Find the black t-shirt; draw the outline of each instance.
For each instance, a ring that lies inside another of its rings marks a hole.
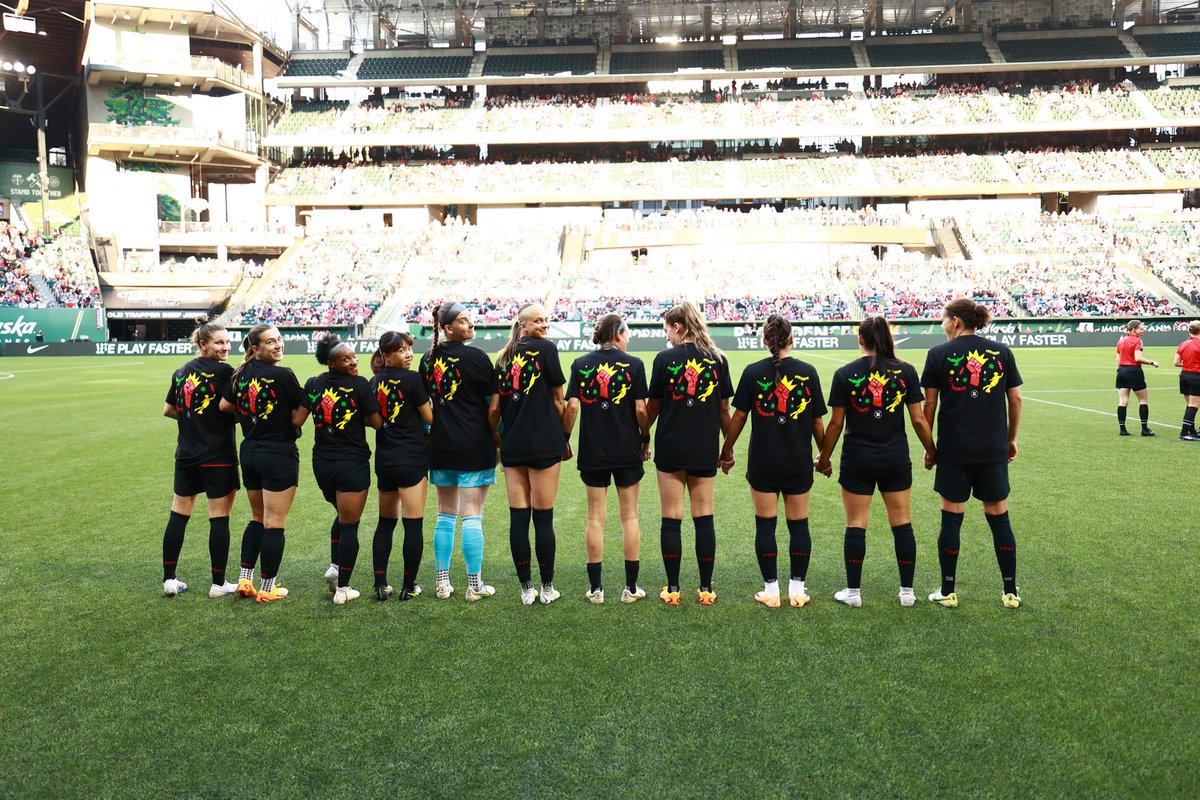
[[[233,368],[226,363],[198,356],[173,373],[165,402],[175,408],[177,413],[178,441],[175,457],[179,466],[188,467],[209,464],[236,465],[235,420],[231,415],[219,412],[220,394],[233,372]]]
[[[723,355],[715,359],[701,353],[694,343],[685,343],[657,353],[653,363],[649,388],[649,399],[662,401],[655,436],[655,463],[660,469],[679,470],[710,470],[716,467],[719,456],[720,414],[720,401],[734,395],[727,359]]]
[[[381,410],[368,381],[363,376],[350,376],[329,371],[312,377],[305,384],[303,405],[308,409],[315,429],[312,456],[325,460],[369,460],[371,452],[365,437],[366,417]]]
[[[571,367],[567,398],[578,398],[580,405],[579,426],[578,469],[583,470],[613,469],[637,466],[643,462],[640,432],[636,416],[635,401],[646,399],[648,391],[644,365],[640,359],[609,345],[575,360]]]
[[[220,396],[235,406],[244,440],[295,442],[297,432],[291,421],[291,412],[301,406],[301,386],[290,368],[253,360],[244,364],[241,369],[224,387]]]
[[[871,358],[863,357],[840,368],[835,372],[829,395],[828,406],[845,408],[845,428],[841,459],[842,467],[857,470],[870,470],[911,464],[905,429],[904,418],[908,405],[921,402],[922,396],[916,371],[910,363],[895,361],[891,367],[871,368]]]
[[[495,449],[487,416],[488,405],[494,379],[492,363],[482,350],[452,340],[439,343],[435,351],[425,353],[420,360],[420,373],[427,392],[433,403],[434,419],[430,436],[430,468],[474,472],[495,468]]]
[[[937,452],[939,461],[964,464],[1006,462],[1008,457],[1007,389],[1023,384],[1012,352],[1006,345],[975,335],[967,335],[948,341],[929,350],[922,376],[922,386],[939,391]]]
[[[742,373],[732,404],[737,409],[747,413],[752,423],[746,477],[751,484],[768,484],[783,485],[801,482],[812,477],[812,425],[814,418],[821,418],[827,411],[818,374],[813,366],[789,356],[781,360],[779,367],[780,382],[775,382],[775,370],[770,357],[748,365]]]
[[[554,405],[551,388],[564,386],[565,381],[557,348],[551,340],[523,336],[518,341],[511,360],[505,363],[497,363],[495,370],[495,389],[499,395],[502,420],[501,433],[501,461],[505,464],[518,464],[564,456],[566,449],[560,413]]]
[[[376,437],[376,467],[423,467],[428,465],[428,452],[425,444],[423,424],[418,409],[430,401],[420,377],[415,371],[396,368],[385,368],[372,377],[370,384],[380,408],[383,424]]]

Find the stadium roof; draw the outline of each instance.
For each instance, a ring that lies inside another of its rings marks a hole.
[[[49,105],[47,139],[49,147],[65,146],[76,121],[74,87],[80,76],[86,24],[84,0],[35,0],[25,3],[18,0],[0,0],[0,10],[10,16],[20,9],[30,31],[6,29],[15,25],[0,27],[0,61],[17,62],[35,67],[41,76],[45,101]],[[0,94],[0,147],[34,150],[36,145],[32,127],[20,122],[21,113],[36,109],[33,82],[22,82],[9,75],[0,75],[5,90]]]

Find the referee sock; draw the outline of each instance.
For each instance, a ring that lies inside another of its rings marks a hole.
[[[892,527],[900,581],[900,587],[912,589],[915,569],[916,547],[915,537],[911,522]]]
[[[1139,404],[1139,414],[1142,430],[1149,430],[1148,422],[1149,420],[1149,413],[1148,404]]]
[[[263,525],[260,521],[251,520],[247,525],[243,534],[240,557],[240,571],[239,578],[253,580],[253,573],[254,567],[259,558],[262,540],[265,530]]]
[[[777,545],[775,533],[777,521],[777,517],[763,517],[755,515],[755,550],[758,563],[764,582],[777,581]]]
[[[510,508],[510,547],[517,576],[523,588],[531,583],[531,560],[532,556],[529,539],[529,530],[532,514],[532,510],[528,508]]]
[[[602,590],[602,562],[587,562],[586,567],[591,591],[595,591]]]
[[[637,582],[639,574],[640,564],[640,560],[624,560],[626,587],[631,593],[635,593],[637,589]]]
[[[356,563],[359,547],[358,533],[359,523],[340,523],[340,544],[338,552],[338,575],[337,584],[339,588],[349,586],[351,576]]]
[[[553,584],[556,549],[556,541],[553,523],[554,509],[533,509],[532,514],[535,542],[535,549],[538,563],[541,582],[544,586]]]
[[[960,532],[965,514],[941,510],[941,527],[938,539],[938,551],[939,563],[942,575],[941,595],[947,596],[955,591],[956,573],[960,544]]]
[[[387,570],[393,545],[394,533],[398,520],[394,518],[379,516],[372,543],[372,555],[374,582],[376,589],[387,585]]]
[[[679,591],[680,562],[682,551],[681,528],[682,520],[662,517],[660,530],[661,550],[666,574],[668,591],[674,592]]]
[[[806,581],[806,575],[809,563],[811,548],[811,538],[808,518],[793,520],[787,520],[786,524],[789,531],[790,572],[790,579],[802,582]]]
[[[230,525],[228,516],[209,518],[210,531],[209,540],[210,559],[212,571],[212,584],[221,587],[225,582],[230,543]]]
[[[699,587],[702,591],[711,592],[716,546],[714,515],[706,515],[693,518],[696,540],[696,552],[699,575]]]
[[[435,564],[437,571],[448,573],[455,542],[455,529],[457,517],[451,514],[439,513],[436,520],[433,539],[435,556]]]
[[[846,527],[844,538],[844,555],[847,578],[847,588],[854,589],[860,589],[863,564],[866,549],[865,542],[866,529],[855,527]]]
[[[991,529],[998,564],[1000,568],[1004,593],[1017,594],[1016,581],[1016,545],[1015,536],[1010,523],[1008,512],[995,515],[984,515]]]
[[[285,530],[281,528],[264,529],[261,540],[261,562],[260,574],[263,580],[263,585],[267,586],[267,581],[271,580],[271,586],[263,590],[269,592],[273,586],[281,563],[285,544]]]
[[[336,516],[330,528],[330,562],[331,566],[337,566],[339,562],[341,531],[341,524]]]
[[[177,563],[182,547],[186,528],[190,517],[171,510],[165,530],[163,540],[163,581],[175,579]]]
[[[1119,405],[1117,411],[1117,417],[1120,430],[1124,431],[1126,430],[1127,406],[1123,406]]]
[[[402,552],[403,562],[403,589],[410,591],[415,587],[420,564],[423,554],[423,517],[402,518],[403,534]]]
[[[1197,408],[1188,405],[1185,410],[1181,435],[1192,436],[1196,436],[1195,423],[1195,419],[1197,412]]]

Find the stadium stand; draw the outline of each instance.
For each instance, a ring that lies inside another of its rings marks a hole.
[[[774,69],[814,70],[825,69],[848,69],[857,66],[850,46],[843,45],[829,46],[797,45],[760,47],[750,47],[743,44],[737,51],[738,65],[741,70]]]
[[[472,59],[471,55],[401,56],[386,56],[372,55],[363,59],[356,74],[357,80],[403,80],[426,79],[433,80],[463,78],[468,75]]]
[[[1144,29],[1135,27],[1132,32],[1133,38],[1148,56],[1155,57],[1194,56],[1200,53],[1200,31],[1175,32],[1171,31],[1160,31],[1154,28]]]
[[[561,74],[586,75],[596,72],[596,56],[594,52],[587,53],[559,53],[531,54],[489,53],[484,65],[483,76],[489,76],[557,75]]]
[[[1057,61],[1072,61],[1098,59],[1129,59],[1131,55],[1120,39],[1113,35],[1076,37],[1066,36],[1057,36],[1053,38],[998,38],[997,43],[1006,60],[1012,62]]]
[[[610,74],[667,74],[696,69],[719,70],[724,68],[723,52],[719,49],[692,49],[678,50],[643,49],[631,51],[630,50],[612,52]]]
[[[984,64],[992,62],[990,56],[980,41],[929,41],[920,36],[887,37],[886,43],[872,41],[865,46],[871,66],[880,67],[957,64]]]
[[[350,56],[331,58],[314,58],[294,59],[290,60],[282,77],[315,77],[334,76],[344,71],[349,66]]]

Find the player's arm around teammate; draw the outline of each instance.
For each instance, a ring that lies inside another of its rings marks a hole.
[[[585,538],[589,584],[586,598],[596,605],[604,601],[602,578],[603,536],[607,515],[608,486],[615,483],[621,523],[626,585],[621,594],[621,602],[631,603],[645,597],[645,591],[637,585],[640,563],[640,531],[638,504],[640,482],[644,474],[643,462],[649,458],[649,431],[646,410],[647,385],[643,361],[627,353],[630,336],[629,327],[619,315],[609,313],[598,321],[592,340],[600,348],[575,360],[570,369],[563,428],[568,437],[578,417],[580,429],[576,458],[581,479],[585,485],[588,511]]]
[[[1200,406],[1200,319],[1189,323],[1189,338],[1178,346],[1174,359],[1175,366],[1181,368],[1179,379],[1179,392],[1184,396],[1186,405],[1180,436],[1180,441],[1200,441],[1195,428],[1195,421],[1197,410]]]
[[[755,550],[765,588],[754,596],[756,601],[773,608],[781,606],[777,574],[777,550],[776,531],[779,499],[782,494],[789,537],[790,570],[789,601],[793,607],[802,607],[811,600],[806,591],[806,577],[811,551],[808,511],[814,468],[812,442],[822,443],[825,430],[823,417],[827,410],[816,370],[809,364],[791,357],[792,337],[790,322],[780,315],[770,315],[763,326],[763,341],[772,356],[748,365],[742,373],[733,401],[734,409],[721,454],[722,467],[727,474],[735,462],[733,448],[748,418],[752,424],[746,475],[755,512]]]
[[[490,401],[489,421],[500,442],[500,457],[504,472],[510,516],[510,546],[521,590],[522,604],[530,605],[537,599],[547,605],[562,596],[553,584],[556,544],[553,517],[562,461],[571,456],[563,425],[565,379],[556,346],[546,336],[549,330],[548,314],[542,304],[532,303],[521,307],[511,329],[509,342],[496,360],[494,392]],[[532,520],[541,587],[539,592],[532,582],[529,526]]]
[[[420,373],[433,407],[434,415],[429,444],[430,468],[429,482],[437,487],[438,515],[433,537],[436,567],[435,597],[445,600],[453,594],[454,589],[450,582],[450,567],[458,516],[462,517],[462,551],[467,570],[468,588],[465,597],[468,601],[478,601],[494,594],[494,588],[483,583],[481,571],[484,551],[484,539],[482,511],[488,488],[495,483],[496,451],[488,418],[489,397],[494,381],[493,365],[484,352],[467,344],[475,337],[475,328],[469,312],[461,303],[447,302],[434,309],[434,336],[430,350],[423,355],[420,364]]]
[[[194,508],[197,496],[202,490],[207,496],[209,525],[209,545],[212,579],[208,595],[213,598],[232,594],[237,588],[225,578],[230,540],[229,516],[239,487],[234,419],[219,410],[220,393],[234,370],[226,363],[231,347],[229,332],[221,325],[202,316],[197,318],[191,341],[200,354],[174,372],[165,400],[163,415],[176,420],[178,432],[172,505],[163,540],[163,586],[165,595],[172,597],[187,589],[187,584],[177,578],[176,569],[187,525]]]
[[[647,410],[648,425],[657,421],[654,452],[661,506],[661,545],[667,582],[659,597],[668,605],[680,605],[681,532],[685,495],[689,502],[695,530],[699,580],[698,597],[701,605],[712,605],[717,598],[712,582],[716,545],[714,510],[715,475],[719,465],[719,436],[729,429],[729,399],[733,394],[728,362],[710,337],[705,321],[694,303],[682,303],[663,314],[663,328],[670,347],[656,355],[651,372]]]
[[[941,587],[928,598],[946,607],[956,607],[958,600],[955,588],[961,529],[967,500],[973,495],[982,502],[1003,581],[1002,604],[1015,609],[1022,603],[1016,588],[1016,543],[1008,512],[1009,481],[1008,464],[1015,460],[1022,404],[1020,389],[1022,382],[1012,351],[1004,345],[976,334],[991,321],[989,309],[964,297],[945,305],[942,322],[948,341],[929,350],[921,379],[925,392],[924,416],[932,424],[937,419],[937,451],[934,489],[942,496],[938,552],[942,578]],[[933,458],[927,458],[926,468],[933,466]]]
[[[911,520],[912,468],[901,407],[906,408],[913,428],[930,459],[936,453],[929,425],[922,412],[922,398],[915,368],[897,358],[889,325],[883,317],[867,318],[858,330],[861,357],[835,371],[828,402],[831,412],[817,467],[821,472],[831,468],[830,458],[844,427],[846,433],[838,469],[846,520],[844,549],[848,586],[834,594],[836,600],[852,607],[862,606],[861,581],[870,503],[877,486],[883,499],[893,536],[900,579],[899,601],[904,607],[916,604],[913,583],[916,549]]]
[[[375,466],[379,506],[379,516],[372,545],[375,598],[384,602],[393,593],[386,576],[397,521],[403,521],[403,580],[399,597],[402,601],[419,595],[422,591],[415,581],[423,552],[423,522],[427,491],[428,456],[424,431],[433,421],[432,405],[418,374],[411,370],[413,338],[408,333],[388,331],[380,337],[378,349],[371,362],[375,374],[371,380],[371,388],[379,404],[382,423],[376,438]]]
[[[370,486],[370,450],[365,437],[366,426],[378,429],[381,425],[378,402],[367,380],[358,374],[358,361],[353,347],[331,333],[318,340],[315,359],[328,370],[307,380],[304,389],[304,403],[297,416],[297,424],[301,425],[311,415],[314,426],[312,467],[316,481],[325,498],[336,510],[330,531],[331,563],[324,577],[332,592],[334,605],[342,605],[361,596],[349,585],[359,550],[358,529]]]
[[[285,525],[298,486],[299,458],[296,442],[301,390],[293,371],[280,365],[284,355],[284,342],[278,329],[268,324],[257,324],[249,330],[243,340],[244,361],[236,369],[222,392],[220,410],[236,415],[242,430],[241,461],[243,481],[251,507],[251,520],[243,534],[237,594],[265,603],[282,599],[289,591],[276,582],[285,544]],[[256,592],[253,586],[253,570],[260,557],[260,589]]]
[[[1127,323],[1125,336],[1120,339],[1117,346],[1117,372],[1115,385],[1118,391],[1119,400],[1118,411],[1119,435],[1124,436],[1132,435],[1126,430],[1126,418],[1131,391],[1139,400],[1139,416],[1141,424],[1141,436],[1148,437],[1155,435],[1149,426],[1148,392],[1142,365],[1146,363],[1158,369],[1159,362],[1146,357],[1143,351],[1142,337],[1147,327],[1139,320],[1135,319]]]

